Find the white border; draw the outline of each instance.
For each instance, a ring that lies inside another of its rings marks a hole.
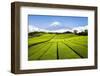
[[[21,7],[20,10],[20,15],[21,13],[20,18],[21,21],[20,26],[20,45],[21,43],[20,50],[20,68],[21,70],[30,69],[36,69],[51,68],[67,67],[83,66],[87,66],[94,65],[94,11],[82,10],[65,9],[50,8],[46,8],[32,7],[31,7]],[[28,34],[28,28],[27,30],[28,24],[28,19],[27,21],[28,14],[47,15],[53,15],[68,16],[77,16],[88,17],[88,45],[89,43],[88,48],[88,59],[76,59],[60,60],[50,60],[44,61],[46,60],[38,61],[28,61],[28,36],[27,32]]]

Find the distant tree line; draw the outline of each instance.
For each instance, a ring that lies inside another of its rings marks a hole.
[[[77,35],[88,35],[88,30],[86,28],[84,31],[80,32],[77,31],[79,30],[74,30],[73,32],[69,31],[64,32],[65,34],[72,33],[76,34]]]
[[[79,35],[88,35],[88,30],[87,29],[83,30],[85,31],[79,32],[76,30],[74,30],[74,34]]]
[[[45,32],[41,32],[35,31],[34,32],[30,32],[28,33],[28,37],[37,37],[43,35],[41,34],[45,34]]]
[[[85,30],[81,32],[77,32],[79,31],[77,30],[72,31],[74,32],[68,31],[62,33],[54,32],[42,32],[38,31],[30,32],[28,33],[28,37],[36,37],[40,36],[44,34],[48,34],[46,33],[51,34],[71,34],[80,35],[87,36],[88,34],[88,30],[86,28]]]

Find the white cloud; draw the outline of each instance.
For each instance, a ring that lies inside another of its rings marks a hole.
[[[78,32],[78,33],[84,31],[85,29],[89,29],[88,28],[87,24],[86,26],[75,27],[71,29],[68,29],[64,28],[66,29],[61,29],[49,31],[49,30],[46,32],[56,32],[61,33],[69,31],[72,32],[75,30],[79,31]]]
[[[49,30],[43,29],[41,29],[33,25],[29,25],[29,32],[39,31],[48,32],[49,32]]]
[[[72,31],[68,29],[61,29],[57,30],[49,31],[51,32],[55,32],[62,33],[68,31]]]
[[[51,26],[59,26],[61,23],[57,21],[55,21],[51,23]]]
[[[47,32],[56,32],[61,33],[69,31],[72,32],[75,30],[79,31],[78,32],[78,33],[84,31],[84,30],[89,28],[88,27],[87,25],[85,26],[80,27],[82,26],[78,27],[77,27],[70,29],[62,29],[49,31]]]
[[[85,30],[85,29],[89,29],[88,28],[87,24],[86,26],[78,27],[73,28],[72,31],[77,30],[79,32],[81,32]]]
[[[55,32],[62,33],[67,31],[74,32],[72,31],[77,30],[79,32],[77,33],[84,31],[85,29],[89,29],[88,28],[87,24],[86,26],[79,27],[75,27],[71,29],[65,29],[67,28],[63,29],[54,30],[50,31],[52,30],[41,29],[35,26],[31,25],[29,25],[29,32],[39,31],[46,32]]]
[[[31,32],[35,31],[39,31],[39,28],[32,25],[29,25],[29,30],[27,31]]]

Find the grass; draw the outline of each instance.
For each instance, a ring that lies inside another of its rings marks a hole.
[[[59,59],[67,59],[80,58],[80,56],[78,55],[71,49],[63,43],[59,42],[58,47],[59,51],[58,49],[59,53]]]
[[[53,43],[50,47],[44,55],[43,53],[43,56],[39,59],[42,60],[55,59],[57,58],[57,53],[56,55],[57,51],[56,53],[57,49],[57,43]]]
[[[88,56],[88,37],[86,36],[81,36],[73,34],[50,34],[46,33],[39,36],[31,37],[28,38],[28,47],[29,45],[28,52],[28,60],[48,60],[63,59],[74,59],[87,58]]]

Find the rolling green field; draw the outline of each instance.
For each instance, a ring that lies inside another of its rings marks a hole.
[[[87,58],[88,56],[88,36],[81,36],[73,34],[49,34],[45,33],[47,34],[41,34],[40,36],[30,37],[28,39],[28,60],[48,60],[63,59],[74,59]]]

